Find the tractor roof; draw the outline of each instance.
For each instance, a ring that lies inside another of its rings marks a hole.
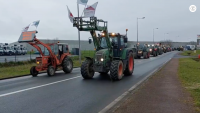
[[[67,43],[58,43],[58,45],[70,45]]]

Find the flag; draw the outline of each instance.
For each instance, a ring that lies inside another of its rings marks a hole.
[[[34,21],[32,24],[33,27],[34,25],[37,29],[37,27],[39,24],[40,20],[36,20],[38,21]]]
[[[89,4],[84,10],[84,16],[85,18],[94,16],[95,14],[96,9],[98,2],[94,3],[94,4],[89,6]]]
[[[68,16],[71,22],[72,24],[73,22],[73,17],[74,19],[73,15],[69,9],[67,5],[68,12]]]
[[[88,1],[89,0],[77,0],[78,5],[79,4],[86,5]]]
[[[23,28],[22,32],[24,32],[28,31],[30,24],[29,25]]]

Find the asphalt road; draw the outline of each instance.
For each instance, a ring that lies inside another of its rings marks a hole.
[[[139,59],[135,60],[135,67],[133,76],[125,76],[122,80],[114,82],[110,81],[109,77],[103,77],[96,73],[93,80],[84,80],[80,74],[80,68],[75,68],[71,74],[63,74],[63,72],[58,72],[54,77],[49,77],[45,74],[40,74],[39,77],[33,78],[30,76],[0,81],[0,112],[3,113],[96,113],[100,111],[118,97],[126,91],[131,87],[137,83],[151,72],[162,65],[163,63],[167,61],[174,56],[178,52],[169,52],[157,57],[152,57],[149,59]]]
[[[16,55],[16,61],[24,61],[29,60],[31,59],[29,58],[34,59],[40,55],[36,54],[31,54],[31,57],[30,54],[25,54],[27,55]],[[0,56],[0,61],[1,63],[5,62],[5,58],[7,62],[11,61],[15,61],[15,56],[13,55],[11,56]]]

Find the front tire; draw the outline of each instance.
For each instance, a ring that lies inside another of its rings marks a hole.
[[[124,72],[125,75],[132,75],[134,68],[134,59],[133,54],[131,51],[128,56],[126,67],[125,71]]]
[[[123,76],[123,62],[120,60],[114,60],[113,62],[112,60],[110,71],[110,76],[112,80],[121,80]]]
[[[55,68],[53,66],[49,66],[47,70],[48,77],[49,76],[53,76],[55,73]]]
[[[37,77],[38,73],[39,72],[35,69],[36,67],[37,66],[33,66],[32,68],[31,66],[30,73],[32,76],[33,77]]]
[[[67,73],[71,73],[71,72],[73,69],[73,62],[69,57],[65,57],[63,61],[63,66],[62,64],[63,70],[66,74]]]
[[[92,79],[94,75],[94,73],[95,73],[93,68],[93,64],[92,60],[88,60],[88,59],[84,61],[81,66],[81,73],[83,78],[86,79]]]
[[[147,59],[148,55],[147,57],[147,52],[144,52],[143,54],[143,58],[146,59]]]

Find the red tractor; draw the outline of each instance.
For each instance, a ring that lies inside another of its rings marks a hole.
[[[46,44],[37,39],[35,33],[36,35],[37,31],[28,31],[26,32],[22,32],[20,37],[18,41],[19,43],[23,42],[27,42],[28,43],[37,49],[41,56],[40,57],[36,57],[36,63],[37,65],[32,67],[30,70],[30,74],[34,77],[36,77],[40,71],[47,71],[48,75],[49,76],[53,76],[58,68],[62,68],[65,73],[71,73],[71,72],[73,69],[73,63],[70,57],[69,58],[70,54],[69,52],[68,45],[66,44],[62,44],[58,42],[59,43]],[[41,47],[45,48],[43,53]]]

